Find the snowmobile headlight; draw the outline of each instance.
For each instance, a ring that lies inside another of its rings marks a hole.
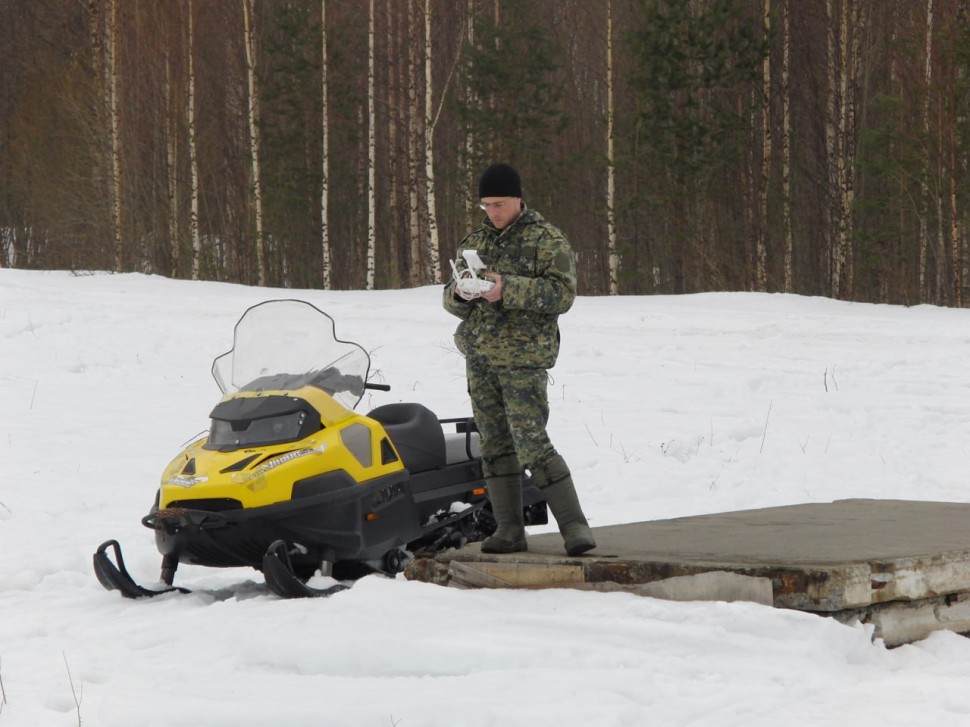
[[[296,459],[313,454],[322,453],[326,446],[322,444],[316,447],[308,448],[291,451],[276,457],[264,463],[250,472],[234,474],[232,478],[233,482],[239,484],[243,484],[263,476],[273,469]]]
[[[208,477],[204,476],[195,476],[177,475],[168,479],[164,484],[188,488],[200,483],[208,481]]]

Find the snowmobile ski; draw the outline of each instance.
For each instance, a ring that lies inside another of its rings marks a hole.
[[[267,587],[278,596],[286,598],[326,597],[351,588],[339,582],[325,589],[312,588],[295,574],[290,558],[289,549],[284,541],[278,540],[270,546],[262,561],[262,570]]]
[[[93,557],[94,570],[99,581],[106,590],[118,590],[124,597],[133,599],[158,596],[166,593],[177,592],[185,594],[190,593],[189,589],[174,586],[170,586],[157,590],[148,589],[138,584],[131,576],[126,568],[119,543],[115,540],[108,540],[100,545]],[[115,562],[112,562],[107,553],[108,548],[112,548],[114,552]]]

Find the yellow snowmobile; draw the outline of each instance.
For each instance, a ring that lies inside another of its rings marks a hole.
[[[250,566],[262,571],[269,589],[283,597],[324,596],[348,587],[345,583],[370,572],[399,573],[412,556],[485,539],[495,528],[482,477],[477,431],[471,417],[439,420],[429,409],[418,403],[390,403],[363,414],[353,411],[366,389],[389,390],[387,386],[367,382],[370,360],[364,347],[336,339],[333,319],[312,305],[300,300],[272,300],[250,307],[235,326],[233,349],[213,361],[212,373],[224,396],[211,412],[209,433],[188,446],[164,470],[154,504],[141,522],[153,531],[162,560],[160,582],[154,589],[139,585],[127,571],[118,541],[108,539],[93,555],[95,573],[103,586],[133,599],[186,589],[173,585],[179,562],[216,567]],[[524,477],[524,512],[527,525],[548,522],[546,503],[526,473]],[[317,588],[307,582],[318,574],[329,577],[327,588]]]

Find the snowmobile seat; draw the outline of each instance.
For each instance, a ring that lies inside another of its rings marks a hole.
[[[451,433],[445,435],[447,464],[452,464],[460,462],[466,462],[481,456],[480,449],[480,434],[477,431],[468,433]]]
[[[434,469],[446,465],[446,450],[444,434],[440,423],[435,414],[421,404],[413,403],[394,403],[380,406],[369,412],[368,416],[380,422],[402,459],[404,466],[412,473]]]

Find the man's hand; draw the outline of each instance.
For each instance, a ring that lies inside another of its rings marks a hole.
[[[482,277],[491,281],[495,284],[491,289],[482,293],[480,297],[491,303],[499,302],[503,296],[503,283],[501,275],[493,272],[483,272]]]
[[[482,293],[489,289],[495,284],[486,277],[481,277],[477,276],[475,271],[470,267],[459,270],[454,261],[450,261],[454,276],[455,284],[455,296],[467,301],[470,301],[482,297]]]

